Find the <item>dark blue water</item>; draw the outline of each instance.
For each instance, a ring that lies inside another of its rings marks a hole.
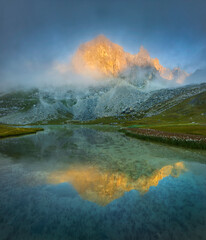
[[[129,138],[111,128],[94,128],[63,126],[49,127],[35,135],[0,140],[0,239],[17,239],[21,240],[36,239],[162,239],[206,239],[206,153],[151,143]]]

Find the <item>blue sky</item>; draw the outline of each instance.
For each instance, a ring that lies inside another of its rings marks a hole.
[[[206,65],[206,13],[205,15],[206,4],[206,0],[175,0],[171,1],[165,0],[126,0],[105,0],[103,1],[95,0],[11,0],[0,0],[0,82],[13,78],[28,78],[31,74],[39,76],[55,61],[64,61],[72,54],[80,44],[93,38],[99,34],[103,34],[113,41],[123,46],[126,51],[133,53],[137,53],[141,44],[147,49],[152,57],[157,57],[162,65],[172,68],[176,66],[179,66],[188,72],[192,72],[199,68],[204,68]]]

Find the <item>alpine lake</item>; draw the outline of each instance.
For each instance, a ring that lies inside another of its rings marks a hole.
[[[200,150],[192,150],[134,139],[126,136],[117,130],[115,126],[98,126],[53,125],[43,126],[44,130],[35,134],[12,138],[0,139],[0,240],[16,239],[20,240],[87,239],[109,240],[134,239],[161,239],[188,240],[205,239],[206,235],[206,151]]]

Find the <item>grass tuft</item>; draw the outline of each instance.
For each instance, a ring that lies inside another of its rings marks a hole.
[[[19,136],[23,135],[37,133],[35,132],[41,131],[44,129],[42,128],[28,128],[16,127],[5,125],[1,125],[0,123],[0,138],[12,137]]]

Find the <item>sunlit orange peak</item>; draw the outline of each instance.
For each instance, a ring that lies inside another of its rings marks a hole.
[[[174,78],[173,71],[169,69],[162,66],[157,58],[151,58],[147,50],[142,46],[140,47],[140,51],[135,55],[125,52],[123,48],[117,44],[113,43],[107,38],[103,35],[99,35],[94,39],[79,46],[78,50],[77,50],[72,59],[72,69],[79,74],[83,75],[90,76],[97,78],[114,77],[118,76],[121,72],[128,68],[133,66],[144,67],[152,67],[157,70],[162,78],[169,80],[171,80]]]

